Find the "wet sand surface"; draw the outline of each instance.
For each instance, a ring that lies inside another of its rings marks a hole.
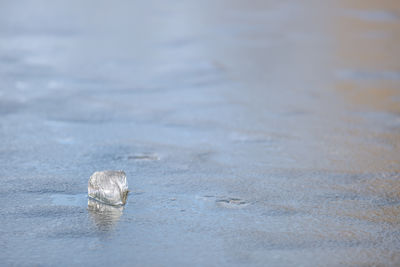
[[[118,1],[1,1],[0,10],[0,258],[3,265],[18,265],[219,266],[398,266],[400,261],[400,5],[396,0],[306,1]],[[106,169],[125,170],[131,192],[124,208],[106,206],[87,200],[87,182],[92,172]]]

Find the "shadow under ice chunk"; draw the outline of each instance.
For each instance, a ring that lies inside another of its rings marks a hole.
[[[126,203],[128,192],[128,186],[125,171],[101,171],[99,172],[95,172],[90,178],[88,184],[88,193],[89,197],[106,204],[113,205],[123,205]]]

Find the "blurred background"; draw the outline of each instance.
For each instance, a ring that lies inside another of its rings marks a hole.
[[[398,0],[278,1],[269,0],[167,1],[132,1],[0,0],[0,261],[6,265],[79,265],[164,266],[168,265],[225,266],[319,266],[351,265],[355,266],[400,265],[400,35],[400,4]],[[125,208],[112,209],[87,202],[87,182],[92,172],[107,169],[125,170],[131,192]]]

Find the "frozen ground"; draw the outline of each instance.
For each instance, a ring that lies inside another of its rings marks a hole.
[[[171,266],[349,266],[400,265],[400,8],[397,0],[303,1],[86,1],[5,1],[0,2],[0,259],[1,265],[52,266],[56,265]],[[125,170],[131,191],[127,205],[121,209],[89,203],[86,196],[88,179],[95,170]]]

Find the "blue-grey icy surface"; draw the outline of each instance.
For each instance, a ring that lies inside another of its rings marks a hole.
[[[397,0],[265,1],[210,0],[198,1],[151,1],[2,0],[0,7],[0,265],[9,266],[360,266],[395,266],[400,264],[400,42],[400,8]],[[91,201],[87,197],[88,178],[95,170],[125,170],[131,191],[125,207],[114,207]]]

